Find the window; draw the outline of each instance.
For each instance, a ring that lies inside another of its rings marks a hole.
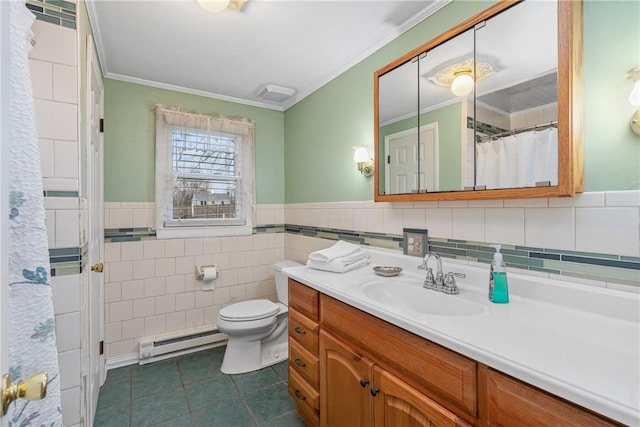
[[[156,230],[158,238],[241,235],[252,233],[254,199],[253,123],[248,120],[189,113],[177,108],[156,105]]]

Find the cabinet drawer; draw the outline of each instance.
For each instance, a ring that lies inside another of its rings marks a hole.
[[[325,295],[321,295],[321,327],[342,336],[370,357],[383,365],[386,369],[435,401],[455,412],[469,423],[474,423],[477,415],[477,384],[476,373],[477,367],[474,361],[393,325]]]
[[[297,374],[294,370],[290,369],[289,372],[289,392],[296,404],[312,411],[312,412],[319,411],[320,405],[319,392],[308,384],[302,377]]]
[[[289,311],[289,336],[300,344],[313,355],[317,355],[319,350],[318,337],[319,324],[311,320],[295,310],[290,308]]]
[[[586,426],[614,426],[618,424],[594,414],[580,407],[489,368],[483,367],[480,372],[482,377],[486,377],[486,415],[488,425],[511,426],[552,426],[557,427]]]
[[[289,367],[295,371],[313,387],[319,390],[319,360],[317,356],[304,349],[298,342],[293,339],[289,339]]]
[[[288,280],[289,296],[288,294],[289,307],[294,309],[313,320],[318,321],[319,319],[319,292],[290,278]]]

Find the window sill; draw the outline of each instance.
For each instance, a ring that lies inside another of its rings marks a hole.
[[[231,226],[217,227],[213,226],[203,227],[164,227],[156,229],[156,238],[160,239],[197,238],[202,237],[219,237],[234,236],[251,235],[253,232],[253,227],[248,225],[242,226]]]

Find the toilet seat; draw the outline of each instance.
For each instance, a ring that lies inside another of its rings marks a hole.
[[[280,306],[271,301],[264,299],[259,299],[255,300],[249,300],[236,303],[222,308],[219,313],[219,318],[231,322],[243,322],[263,319],[274,316],[280,311]]]

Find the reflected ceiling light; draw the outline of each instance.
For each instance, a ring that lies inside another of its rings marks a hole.
[[[472,91],[474,86],[474,82],[471,69],[463,69],[465,70],[456,71],[454,74],[455,77],[451,84],[451,91],[457,96],[466,96]]]
[[[248,0],[196,0],[202,7],[208,11],[213,12],[219,12],[227,9],[241,10],[246,2]]]
[[[632,68],[626,75],[627,79],[634,81],[634,85],[628,99],[630,104],[637,108],[637,109],[632,118],[631,127],[634,133],[640,136],[640,68]]]
[[[428,77],[431,82],[439,86],[446,87],[450,87],[453,93],[457,96],[466,96],[473,90],[474,84],[493,74],[497,71],[491,64],[483,61],[475,61],[472,59],[466,59],[466,60],[453,64],[447,66],[439,70],[432,75]]]

